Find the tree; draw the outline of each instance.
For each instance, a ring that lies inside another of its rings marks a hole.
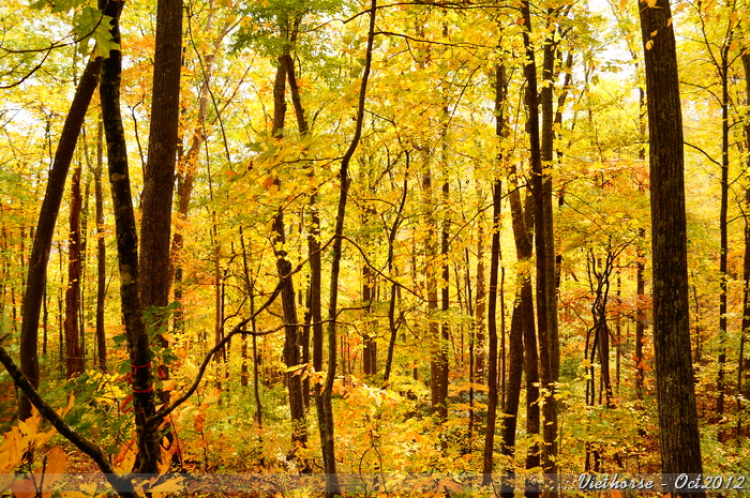
[[[656,371],[662,467],[663,474],[702,473],[702,465],[690,345],[686,222],[684,182],[684,162],[682,120],[674,29],[669,0],[659,0],[654,3],[639,3],[642,38],[645,56],[646,90],[649,131],[650,186],[652,231],[653,294],[654,345],[656,357]]]
[[[40,213],[31,253],[25,296],[22,311],[21,350],[21,370],[35,388],[39,386],[38,332],[43,293],[45,286],[47,265],[55,226],[64,190],[65,181],[77,142],[81,127],[94,91],[96,88],[101,67],[101,59],[96,57],[88,63],[80,81],[68,114],[49,177],[47,188]],[[31,415],[31,405],[26,397],[22,395],[19,407],[19,418],[26,419]]]

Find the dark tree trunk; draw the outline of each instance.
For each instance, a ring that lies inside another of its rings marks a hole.
[[[22,318],[20,353],[21,370],[35,388],[39,386],[39,366],[37,349],[39,321],[46,278],[46,272],[52,240],[69,168],[75,149],[82,124],[94,91],[97,85],[101,66],[101,58],[88,63],[81,78],[63,128],[60,140],[49,175],[47,187],[35,233],[28,268],[27,284],[22,307]],[[19,418],[23,420],[31,415],[31,405],[24,395],[20,397]]]
[[[488,357],[488,405],[483,464],[484,483],[489,484],[493,466],[494,442],[497,409],[498,405],[498,388],[497,363],[498,355],[497,308],[498,278],[501,248],[500,243],[500,235],[502,200],[502,181],[496,180],[493,187],[492,239],[490,253],[490,278],[488,302],[488,338],[489,342]],[[498,140],[502,141],[507,135],[508,128],[505,111],[508,84],[505,65],[499,63],[495,68],[495,92],[496,134]],[[507,413],[508,419],[501,423],[503,438],[503,454],[506,448],[514,448],[518,397],[520,393],[520,376],[517,392],[513,392],[514,385],[509,386],[508,399],[516,401],[514,413]],[[504,156],[500,153],[497,158],[497,169],[503,168]],[[484,296],[483,273],[478,273],[478,279],[482,284],[479,292]],[[511,358],[518,359],[517,351],[512,350],[515,343],[511,345]],[[507,429],[512,426],[513,430],[509,440]],[[480,251],[479,267],[483,270]],[[479,294],[476,307],[479,308]],[[516,367],[521,368],[521,361]],[[504,349],[500,354],[505,355]]]
[[[82,332],[79,325],[79,312],[81,297],[81,260],[82,256],[81,245],[81,226],[80,221],[82,201],[80,188],[81,172],[80,164],[74,171],[71,183],[71,192],[68,249],[68,284],[65,294],[65,323],[66,363],[66,373],[69,378],[75,377],[84,372],[83,353],[81,346],[80,336]]]
[[[535,197],[536,210],[537,286],[537,301],[539,328],[540,374],[542,385],[547,391],[543,407],[544,424],[543,429],[544,446],[543,459],[544,473],[555,474],[557,470],[556,460],[557,452],[557,414],[555,393],[559,372],[559,352],[557,314],[557,278],[554,239],[552,186],[551,174],[542,170],[543,166],[552,167],[555,135],[553,126],[554,120],[553,97],[557,44],[554,40],[557,30],[554,25],[560,9],[549,8],[547,12],[548,17],[548,35],[543,51],[542,80],[548,83],[542,89],[540,95],[542,115],[540,153],[540,162],[534,159],[535,154],[532,150],[532,191]],[[538,126],[529,128],[531,134],[538,132]],[[530,101],[530,106],[536,108],[534,103]],[[532,144],[537,140],[529,139]]]
[[[480,222],[477,245],[477,293],[475,310],[476,326],[476,331],[474,345],[476,350],[474,376],[477,382],[484,383],[485,369],[485,360],[484,347],[485,339],[484,335],[485,323],[485,308],[487,300],[485,278],[484,245],[484,231]]]
[[[728,40],[724,40],[721,50],[721,57],[718,70],[721,81],[722,92],[721,99],[722,121],[721,176],[720,182],[721,188],[720,211],[720,235],[719,274],[720,282],[719,305],[719,369],[717,383],[718,398],[716,408],[716,420],[721,420],[724,414],[725,397],[726,393],[725,378],[727,327],[727,296],[728,276],[727,272],[728,256],[728,208],[729,186],[729,106],[728,75],[729,67],[729,46],[732,36],[732,31],[730,30]],[[720,441],[724,431],[719,430],[718,434]]]
[[[283,355],[285,364],[290,368],[300,365],[301,360],[300,353],[299,332],[294,285],[292,275],[292,263],[286,258],[287,253],[284,247],[286,240],[284,216],[283,211],[280,207],[273,223],[274,238],[273,243],[279,277],[282,283],[281,294],[283,314],[285,326],[285,342]],[[291,415],[294,426],[292,437],[293,442],[306,443],[307,439],[303,393],[300,372],[286,371],[286,384],[288,389]],[[282,139],[286,110],[286,79],[290,59],[286,54],[278,57],[278,65],[274,87],[274,113],[272,134],[277,139]]]
[[[408,172],[410,164],[409,152],[406,152],[406,161],[404,178],[401,201],[396,216],[388,236],[388,250],[387,263],[388,273],[391,278],[395,277],[394,273],[394,246],[398,229],[403,220],[403,213],[407,197],[408,189]],[[396,316],[397,286],[393,283],[390,290],[389,310],[388,312],[390,337],[384,375],[384,385],[388,384],[392,368],[393,358],[397,336],[398,326]]]
[[[126,146],[120,108],[121,52],[113,49],[102,65],[100,92],[104,128],[106,139],[110,182],[115,218],[120,284],[121,305],[126,331],[130,358],[133,398],[139,454],[138,461],[138,472],[155,473],[160,457],[160,443],[156,427],[146,421],[155,414],[150,345],[143,317],[143,308],[138,290],[138,243],[128,167]],[[120,44],[119,18],[124,2],[109,0],[109,2],[101,0],[105,15],[112,17],[110,32],[114,42]]]
[[[169,291],[169,270],[172,204],[178,139],[182,37],[183,0],[157,0],[156,44],[153,80],[153,98],[150,117],[151,121],[148,145],[148,156],[145,169],[140,240],[140,272],[139,291],[143,306],[165,307],[168,303]]]
[[[375,375],[377,372],[377,345],[375,341],[376,328],[372,331],[369,323],[365,328],[363,340],[363,371],[365,375]],[[369,266],[365,264],[362,269],[363,289],[362,298],[363,296],[363,303],[367,308],[365,313],[372,314],[372,302],[375,297],[375,290],[373,285],[374,279],[374,275]]]
[[[747,397],[743,382],[745,366],[744,349],[748,332],[750,332],[750,221],[746,216],[745,223],[745,251],[743,263],[743,278],[744,282],[743,305],[743,315],[741,332],[740,347],[738,358],[738,383],[737,388],[738,400],[737,412],[742,414],[741,407],[741,399]],[[743,64],[745,79],[746,104],[750,104],[750,53],[743,53],[741,57]],[[750,123],[746,123],[744,127],[744,133],[747,150],[750,150]],[[746,214],[750,208],[750,186],[745,191],[745,210]],[[737,429],[736,428],[738,440],[742,433],[742,418],[738,416]],[[750,169],[750,157],[748,157],[747,167]]]
[[[534,49],[530,39],[531,21],[528,0],[522,3],[522,13],[526,29],[523,33],[526,56],[529,61],[524,67],[527,84],[525,94],[525,104],[527,111],[527,127],[529,139],[530,159],[532,173],[531,188],[534,201],[536,265],[537,271],[536,287],[537,291],[537,315],[540,357],[541,363],[541,383],[547,388],[551,380],[551,356],[550,352],[551,322],[550,318],[553,313],[549,308],[550,302],[548,292],[551,283],[548,277],[550,273],[554,274],[554,265],[551,269],[548,264],[548,251],[551,246],[546,240],[548,227],[552,220],[547,218],[545,190],[548,186],[549,179],[545,177],[542,163],[539,128],[539,100]],[[545,420],[544,439],[545,471],[548,471],[548,456],[553,449],[549,446],[547,423],[554,420]],[[532,451],[527,459],[527,466],[537,462],[540,456],[534,456]],[[526,395],[534,402],[538,399],[538,388],[534,398],[529,390]],[[527,496],[535,496],[538,492],[530,487],[527,490]],[[527,346],[527,366],[531,360]]]
[[[488,309],[488,378],[487,382],[488,390],[487,417],[483,461],[483,471],[485,484],[491,483],[490,476],[493,470],[494,443],[496,420],[496,415],[498,403],[498,377],[497,373],[498,347],[497,322],[497,296],[500,243],[500,234],[502,191],[502,181],[495,181],[493,187],[493,213],[492,222],[493,226],[490,259],[490,275]]]
[[[650,187],[652,230],[654,340],[661,448],[662,472],[666,474],[691,473],[698,474],[702,472],[702,466],[691,354],[689,316],[683,138],[678,75],[674,32],[669,0],[658,0],[653,9],[641,2],[639,6],[645,59],[650,151]]]
[[[355,132],[349,146],[342,159],[339,176],[340,182],[340,191],[335,222],[332,256],[328,318],[328,339],[329,361],[323,389],[315,398],[324,467],[327,478],[326,497],[331,498],[340,493],[334,447],[334,423],[331,399],[336,369],[336,328],[338,308],[338,297],[344,226],[350,180],[349,175],[349,164],[361,140],[365,111],[366,93],[372,62],[372,56],[375,33],[375,23],[377,7],[377,0],[371,0],[369,12],[370,18],[364,66],[359,93],[356,119]]]
[[[450,364],[449,360],[450,336],[450,330],[447,322],[445,318],[441,324],[441,333],[438,360],[440,365],[439,374],[439,404],[438,415],[441,421],[447,421],[448,415],[448,395],[449,373]],[[450,290],[449,286],[450,270],[448,262],[448,256],[450,240],[450,218],[447,211],[442,224],[441,235],[441,243],[442,267],[441,275],[442,279],[441,286],[441,311],[446,315],[450,308]],[[442,185],[443,204],[447,206],[447,202],[449,197],[449,184],[446,180]]]
[[[526,378],[526,431],[528,435],[540,434],[540,411],[538,403],[539,387],[537,340],[535,332],[535,326],[532,283],[529,274],[519,271],[520,288],[511,323],[511,357],[519,358],[523,356],[523,367]],[[533,247],[527,223],[533,223],[533,205],[528,205],[524,211],[517,183],[515,167],[511,167],[510,177],[511,181],[509,197],[511,208],[512,224],[517,256],[520,263],[528,262],[533,254]],[[526,468],[539,467],[541,462],[537,445],[533,445],[529,450],[526,461]],[[510,380],[520,376],[520,365],[511,362]],[[517,395],[511,393],[514,380],[509,387],[508,399]],[[504,489],[504,498],[511,498],[512,492]],[[526,494],[534,494],[534,489],[530,486]],[[508,446],[506,451],[510,454],[515,450]],[[523,348],[523,355],[513,349]],[[505,411],[510,412],[511,403],[509,402]],[[508,433],[508,443],[512,440]]]
[[[646,321],[645,304],[645,281],[644,277],[645,267],[645,256],[639,248],[638,252],[636,266],[636,292],[637,296],[636,319],[635,353],[636,371],[635,381],[636,395],[636,399],[643,400],[644,392],[644,366],[643,345],[645,337],[645,325]],[[645,236],[645,230],[640,229],[641,238]]]
[[[103,164],[103,125],[100,119],[97,128],[97,150],[96,167],[94,171],[97,236],[97,293],[96,316],[96,334],[99,368],[103,373],[107,372],[106,340],[104,322],[106,290],[106,245],[104,239],[104,221],[102,180]]]

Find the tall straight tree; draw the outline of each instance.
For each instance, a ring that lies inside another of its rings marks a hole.
[[[658,0],[654,3],[639,3],[642,39],[644,45],[650,154],[650,189],[652,232],[654,345],[656,362],[657,397],[661,444],[662,472],[666,474],[689,473],[698,474],[702,472],[701,454],[692,365],[689,323],[686,216],[684,184],[684,159],[682,121],[674,30],[669,0]],[[703,496],[702,492],[690,496]]]
[[[181,65],[183,0],[159,0],[157,4],[156,46],[154,58],[153,91],[147,162],[145,167],[139,261],[141,275],[139,290],[143,306],[165,307],[168,303],[169,285],[169,263],[172,203],[178,140],[179,106]]]
[[[550,394],[543,402],[545,419],[543,425],[544,444],[542,465],[545,472],[551,474],[555,473],[556,437],[556,423],[554,390],[556,353],[554,352],[557,334],[554,243],[552,231],[552,192],[551,180],[543,168],[543,160],[551,160],[551,142],[544,147],[548,154],[543,157],[540,139],[540,120],[539,105],[540,95],[538,91],[537,76],[534,48],[531,42],[531,19],[529,1],[524,1],[521,7],[525,28],[523,35],[525,50],[528,61],[523,67],[527,82],[525,97],[525,104],[528,114],[527,126],[529,141],[531,171],[532,175],[530,183],[534,204],[536,264],[537,273],[536,284],[536,298],[539,345],[540,379],[542,387]],[[551,140],[551,111],[545,114],[545,140]],[[551,93],[545,89],[541,95],[546,103],[545,108],[551,110]],[[551,75],[548,59],[546,56],[543,71],[544,76]],[[535,490],[527,490],[527,496],[534,495]]]

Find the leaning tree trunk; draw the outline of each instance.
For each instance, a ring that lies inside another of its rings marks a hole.
[[[650,162],[650,188],[652,231],[654,344],[655,351],[662,468],[663,474],[702,473],[702,464],[691,355],[689,315],[683,137],[675,39],[669,0],[658,0],[652,8],[641,2],[639,8],[645,56],[647,103],[649,124]],[[701,492],[690,496],[706,496]]]
[[[21,370],[35,388],[39,386],[39,368],[37,348],[39,321],[46,279],[46,272],[52,240],[69,168],[78,139],[79,134],[94,91],[98,83],[101,66],[101,58],[96,58],[88,63],[81,78],[63,128],[60,140],[49,175],[47,188],[40,213],[31,252],[25,296],[22,307],[22,319],[20,353]],[[31,403],[22,394],[19,406],[19,418],[23,420],[31,416]]]

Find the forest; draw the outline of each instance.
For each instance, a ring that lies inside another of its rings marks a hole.
[[[750,334],[750,5],[744,0],[260,0],[6,0],[0,11],[0,495],[21,497],[178,496],[547,496],[743,496],[750,487]]]

